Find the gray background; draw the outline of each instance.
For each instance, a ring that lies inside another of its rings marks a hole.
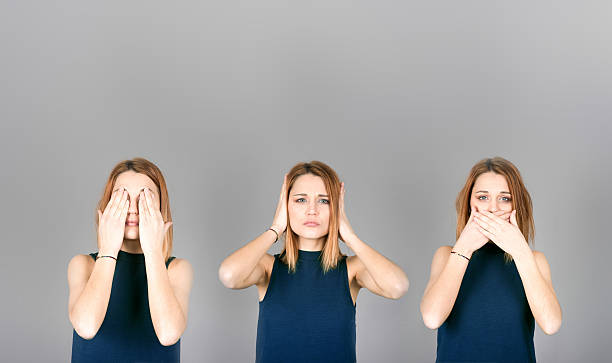
[[[498,1],[218,1],[157,2],[153,1],[4,1],[0,1],[0,159],[2,163],[2,279],[0,355],[1,362],[64,362],[69,360],[72,330],[67,315],[66,265],[73,255],[96,250],[93,211],[111,167],[121,159],[144,156],[159,164],[168,182],[175,228],[175,255],[191,260],[195,273],[189,324],[182,341],[183,362],[253,362],[258,307],[256,290],[230,291],[217,281],[217,267],[225,256],[267,228],[271,222],[283,174],[297,161],[320,159],[334,166],[347,185],[347,212],[357,235],[404,268],[412,283],[406,296],[395,302],[363,292],[358,299],[357,346],[359,362],[433,362],[436,333],[423,326],[418,308],[435,248],[454,241],[454,200],[472,164],[483,157],[499,155],[514,161],[521,171],[535,203],[536,247],[547,255],[565,318],[560,332],[549,338],[536,329],[536,352],[540,362],[603,362],[609,360],[609,287],[610,161],[612,68],[612,5],[607,1],[502,2]]]

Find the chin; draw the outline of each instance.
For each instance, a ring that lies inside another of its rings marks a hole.
[[[138,227],[129,226],[131,227],[126,227],[126,228],[124,232],[124,238],[130,240],[135,240],[139,238],[139,232]]]
[[[307,230],[305,231],[295,231],[296,234],[300,237],[308,239],[319,239],[325,237],[328,233],[323,231],[317,231]]]

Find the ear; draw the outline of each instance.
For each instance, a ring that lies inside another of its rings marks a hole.
[[[169,229],[171,225],[172,227],[173,222],[169,221],[171,222],[166,222],[164,226],[164,234],[165,232],[166,234]]]
[[[511,212],[510,219],[511,224],[518,228],[518,226],[516,218],[516,210],[514,210]]]

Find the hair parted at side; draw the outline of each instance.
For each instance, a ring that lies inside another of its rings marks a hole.
[[[471,212],[470,201],[473,187],[477,178],[484,173],[491,172],[504,176],[507,182],[512,199],[512,206],[516,213],[516,218],[519,229],[528,243],[534,244],[535,229],[532,210],[533,210],[531,198],[524,184],[520,173],[516,166],[506,159],[498,157],[484,159],[478,162],[473,166],[461,191],[460,191],[456,200],[457,221],[456,232],[456,239],[458,239],[469,219]],[[506,260],[512,260],[511,256],[506,253]]]
[[[143,174],[150,178],[157,186],[160,198],[160,209],[164,222],[168,222],[172,221],[168,193],[165,180],[159,168],[151,162],[143,158],[135,158],[119,162],[112,170],[107,181],[101,198],[98,203],[97,209],[103,212],[111,197],[113,191],[113,187],[119,175],[127,171],[133,171],[137,173]],[[163,252],[166,261],[171,256],[173,241],[173,228],[171,225],[165,235],[163,246]],[[95,215],[96,224],[99,223],[97,211]]]
[[[329,228],[327,236],[323,246],[321,257],[321,263],[324,273],[337,267],[339,260],[343,256],[340,250],[338,241],[339,235],[339,202],[341,185],[339,177],[333,169],[325,163],[318,161],[312,161],[308,163],[302,162],[297,164],[291,169],[287,175],[287,194],[288,196],[297,178],[303,175],[310,174],[320,177],[324,183],[329,199]],[[298,247],[299,236],[291,229],[288,215],[288,220],[286,232],[284,249],[281,253],[281,261],[285,263],[289,266],[290,271],[294,272],[297,264],[299,245]]]

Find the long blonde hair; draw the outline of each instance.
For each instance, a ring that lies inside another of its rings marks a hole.
[[[320,177],[324,183],[329,199],[329,228],[326,240],[322,249],[321,264],[324,272],[336,268],[342,255],[340,251],[338,239],[339,235],[339,214],[340,180],[337,174],[331,167],[320,161],[312,161],[308,163],[303,162],[295,165],[290,171],[287,176],[287,194],[288,196],[297,178],[303,175],[310,174]],[[298,256],[298,247],[299,236],[292,230],[288,215],[288,220],[285,239],[285,245],[281,255],[281,261],[288,265],[290,271],[295,272]]]
[[[534,241],[535,229],[532,209],[532,200],[524,184],[520,173],[514,164],[503,158],[497,157],[480,160],[472,167],[464,186],[457,196],[456,203],[457,218],[456,233],[456,239],[458,239],[469,219],[471,212],[470,201],[473,187],[477,178],[484,173],[491,172],[504,176],[507,182],[512,198],[512,208],[516,210],[516,218],[519,229],[525,238],[527,242],[533,245]],[[511,261],[511,256],[506,253],[506,259]]]
[[[114,184],[119,175],[127,171],[133,171],[137,173],[144,174],[152,180],[158,188],[160,197],[160,209],[164,222],[172,221],[170,209],[169,198],[165,180],[159,168],[151,162],[143,158],[133,158],[135,159],[121,161],[113,168],[109,176],[101,198],[98,203],[97,209],[103,211],[108,203],[112,194]],[[173,243],[173,228],[171,225],[165,235],[163,246],[163,252],[166,261],[171,256]],[[99,225],[98,215],[96,211],[96,225]]]

